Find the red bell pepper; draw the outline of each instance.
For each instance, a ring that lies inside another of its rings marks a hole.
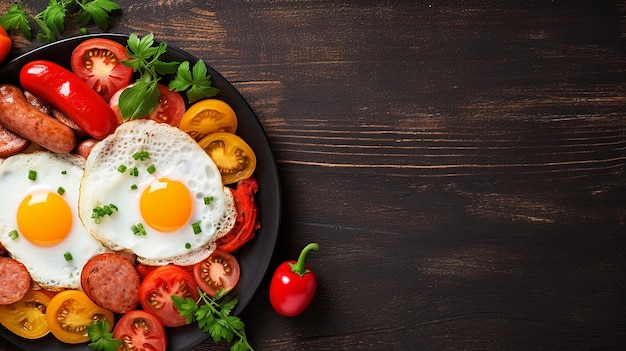
[[[313,299],[317,289],[317,278],[309,266],[304,263],[309,250],[319,250],[319,245],[316,243],[310,243],[304,247],[297,261],[290,260],[285,262],[278,266],[272,278],[270,285],[269,296],[272,307],[281,315],[289,317],[295,316],[303,312],[310,304]]]

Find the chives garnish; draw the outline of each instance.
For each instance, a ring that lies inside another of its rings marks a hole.
[[[66,252],[65,254],[64,252],[64,257],[67,262],[68,260],[68,262],[72,260],[73,258],[70,252]]]
[[[65,193],[65,189],[61,186],[59,186],[57,190],[57,192],[59,195],[63,195]]]
[[[193,223],[192,222],[192,227],[194,234],[199,234],[201,232],[200,221],[198,221]]]
[[[132,155],[133,159],[143,161],[149,158],[149,152],[148,152],[144,150],[143,151],[139,151],[137,152]]]
[[[19,236],[18,232],[16,231],[18,230],[13,230],[9,232],[8,235],[11,240],[16,240]]]
[[[213,202],[214,198],[213,196],[206,196],[208,197],[204,197],[204,204],[207,205],[211,204]]]
[[[96,224],[100,224],[101,222],[101,218],[107,215],[110,216],[113,214],[113,211],[118,211],[118,207],[112,204],[108,205],[102,206],[98,206],[92,209],[92,214],[91,218],[93,218]]]
[[[28,177],[29,180],[34,181],[36,180],[37,176],[37,172],[34,170],[29,170]]]
[[[137,190],[138,186],[136,184],[132,184],[130,188],[132,190]]]
[[[123,164],[119,165],[121,166],[118,166],[117,170],[121,173],[123,173],[127,170],[127,166]]]
[[[139,224],[133,224],[131,227],[131,229],[134,235],[139,236],[143,236],[147,235],[147,234],[144,227],[142,223],[137,223]]]
[[[156,170],[156,167],[153,165],[152,165],[148,167],[147,170],[149,174],[153,174]]]
[[[186,250],[187,249],[190,249],[191,248],[191,244],[187,242],[185,245]]]
[[[62,173],[61,174],[65,175],[68,173],[66,172],[68,171],[64,170],[60,172]]]
[[[138,176],[138,171],[137,167],[133,167],[130,171],[130,175],[132,176],[136,176],[134,177]]]

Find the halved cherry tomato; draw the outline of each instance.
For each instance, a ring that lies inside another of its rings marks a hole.
[[[135,310],[126,313],[117,322],[113,330],[113,337],[122,341],[121,350],[152,351],[166,351],[166,335],[164,327],[160,321],[153,315],[143,310]]]
[[[93,323],[103,319],[112,327],[114,323],[114,316],[112,312],[101,308],[91,301],[84,292],[76,290],[66,290],[58,293],[51,299],[46,312],[46,319],[51,332],[58,340],[66,343],[75,344],[90,341],[87,332],[87,327]]]
[[[225,294],[231,291],[238,283],[240,275],[240,268],[237,259],[229,253],[220,249],[216,249],[208,258],[198,263],[194,267],[194,277],[199,287],[210,296],[213,297],[221,288]]]
[[[222,180],[224,184],[231,184],[250,177],[254,172],[256,165],[256,157],[250,146],[240,137],[232,133],[224,132],[216,132],[208,135],[197,143],[203,148],[216,164],[222,176]]]
[[[23,89],[48,102],[71,118],[84,131],[96,139],[102,139],[112,133],[118,126],[117,118],[104,99],[76,75],[64,67],[50,61],[37,60],[30,62],[23,66],[20,72],[20,83]]]
[[[50,330],[47,323],[46,316],[46,310],[51,300],[50,296],[41,291],[30,290],[23,299],[10,305],[0,306],[0,323],[16,335],[29,339],[38,339],[48,334]]]
[[[198,296],[197,285],[192,275],[183,268],[173,265],[168,265],[159,267],[151,271],[145,278],[140,287],[139,292],[140,302],[144,310],[148,311],[156,315],[164,326],[181,326],[186,324],[185,318],[182,317],[174,305],[171,296],[174,295],[185,298],[190,297],[197,301]]]
[[[236,251],[253,238],[256,232],[261,227],[258,218],[258,208],[255,201],[255,195],[259,188],[256,177],[252,176],[244,180],[238,182],[236,188],[232,190],[236,209],[237,209],[237,216],[235,224],[231,230],[223,236],[217,239],[216,243],[218,248],[228,252],[232,252]]]
[[[159,99],[159,104],[154,111],[144,118],[148,118],[160,123],[166,123],[178,127],[185,112],[185,103],[181,95],[168,89],[167,86],[160,84],[156,84],[160,92]],[[125,87],[116,92],[112,97],[109,103],[111,108],[117,116],[118,122],[122,123],[123,119],[119,107],[119,97]]]
[[[84,41],[75,48],[71,56],[71,68],[74,73],[108,101],[116,91],[129,84],[133,72],[131,68],[122,64],[121,60],[127,60],[128,57],[124,46],[117,42],[108,39],[100,38],[93,38]]]
[[[0,62],[4,61],[5,57],[6,58],[10,51],[12,46],[12,41],[10,37],[6,31],[1,25],[0,28]]]
[[[207,135],[214,132],[226,132],[235,133],[238,123],[236,115],[233,109],[224,101],[216,99],[206,99],[193,104],[184,115],[180,123],[179,128],[187,133],[197,141],[199,141]]]

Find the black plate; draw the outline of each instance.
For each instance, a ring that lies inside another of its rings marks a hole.
[[[253,149],[257,157],[257,166],[255,174],[259,184],[257,199],[260,210],[261,229],[257,233],[255,239],[243,247],[237,255],[241,268],[240,282],[233,292],[240,300],[233,314],[239,314],[250,301],[258,288],[268,268],[274,249],[279,230],[281,209],[280,183],[274,159],[263,128],[251,108],[235,88],[222,76],[209,66],[207,61],[207,68],[212,77],[213,85],[221,90],[217,98],[229,103],[237,114],[239,125],[237,132]],[[128,35],[114,34],[98,34],[73,37],[40,47],[18,57],[0,68],[0,83],[19,84],[19,72],[21,67],[29,61],[40,59],[52,60],[69,68],[71,53],[76,46],[86,39],[96,37],[107,38],[126,45]],[[23,339],[0,326],[0,335],[15,345],[25,350],[41,351],[46,350],[90,350],[86,344],[74,345],[63,344],[50,335],[38,340]],[[167,350],[180,351],[188,350],[205,340],[209,336],[201,331],[194,324],[167,330],[168,343]],[[188,61],[193,65],[198,59],[178,48],[168,46],[168,50],[162,59],[166,61]]]

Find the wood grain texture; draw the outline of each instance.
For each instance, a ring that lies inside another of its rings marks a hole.
[[[154,32],[156,37],[202,58],[232,82],[255,110],[266,131],[280,170],[285,205],[281,234],[272,266],[294,257],[310,240],[320,242],[321,250],[310,255],[310,263],[319,275],[320,288],[311,308],[297,318],[282,318],[273,312],[268,301],[269,273],[243,317],[254,350],[620,350],[626,340],[626,150],[626,4],[622,1],[322,1],[141,1],[120,0],[123,11],[114,17],[110,32]],[[17,39],[15,54],[39,45]],[[229,348],[206,341],[193,351]],[[1,351],[16,350],[0,340]]]

